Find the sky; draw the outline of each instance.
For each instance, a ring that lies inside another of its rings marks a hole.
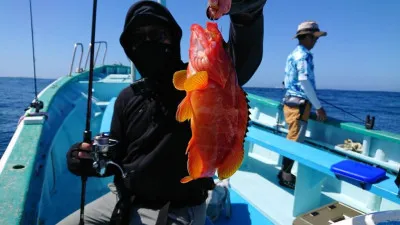
[[[264,51],[262,63],[246,87],[280,87],[284,76],[284,69],[287,56],[297,46],[297,40],[292,39],[300,22],[307,20],[317,21],[321,30],[328,32],[328,36],[320,38],[313,50],[317,89],[369,90],[400,91],[400,0],[373,1],[369,0],[301,0],[268,0],[264,10]],[[84,65],[90,41],[92,12],[92,0],[70,0],[66,1],[32,0],[37,77],[42,78],[56,78],[68,74],[72,57],[74,43],[81,42],[85,49],[83,60]],[[29,0],[0,0],[0,77],[33,77],[29,6]],[[136,0],[99,0],[97,12],[96,41],[108,41],[106,64],[121,63],[129,66],[129,62],[119,43],[119,39],[127,10]],[[183,60],[187,62],[189,45],[190,25],[196,23],[203,25],[208,21],[205,15],[207,0],[168,0],[167,6],[183,30],[182,47],[181,51]],[[229,29],[229,17],[224,17],[217,21],[225,38],[227,38]]]

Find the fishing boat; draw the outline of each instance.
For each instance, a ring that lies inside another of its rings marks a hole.
[[[400,206],[399,187],[394,183],[400,167],[400,135],[373,129],[373,121],[367,121],[366,126],[330,118],[325,122],[319,122],[313,113],[309,122],[304,143],[297,143],[286,139],[287,125],[283,119],[282,103],[249,93],[251,120],[245,142],[245,158],[241,167],[229,180],[229,194],[225,210],[217,220],[208,219],[207,224],[263,225],[272,224],[284,225],[295,224],[352,224],[356,220],[380,222],[379,221],[400,221]],[[92,135],[109,132],[115,99],[121,90],[140,78],[133,65],[106,65],[104,61],[107,51],[107,41],[98,41],[90,44],[85,66],[81,66],[84,49],[82,42],[75,44],[69,73],[59,78],[50,84],[39,93],[31,106],[22,117],[6,150],[0,161],[0,225],[34,224],[47,225],[56,223],[79,208],[81,199],[81,179],[68,171],[65,158],[67,149],[71,144],[82,141],[82,133],[85,129],[85,123],[88,98],[91,106],[90,117]],[[296,161],[293,172],[297,177],[295,190],[288,189],[279,185],[277,177],[283,155]],[[113,177],[106,178],[88,178],[86,185],[86,204],[109,191],[108,185],[112,182]],[[87,65],[90,50],[94,50],[97,43],[96,62],[100,46],[105,46],[103,62],[93,66],[92,77]],[[364,178],[377,173],[383,175],[381,179],[372,181]],[[78,48],[81,53],[76,67],[75,58]],[[93,82],[90,95],[88,87],[91,77]]]

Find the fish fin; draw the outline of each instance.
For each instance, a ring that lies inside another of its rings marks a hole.
[[[190,101],[190,99],[187,95],[178,106],[178,108],[176,112],[176,120],[180,122],[185,122],[183,121],[188,120],[192,118],[193,114],[192,107]]]
[[[185,154],[186,154],[190,151],[188,150],[191,149],[194,143],[193,139],[194,138],[191,138],[188,144]],[[194,137],[193,133],[192,131],[192,136]]]
[[[189,92],[190,91],[203,89],[207,86],[208,82],[208,75],[207,71],[200,71],[186,79],[184,86],[184,89]]]
[[[193,180],[194,179],[190,176],[187,176],[183,178],[179,181],[182,183],[187,183]]]
[[[173,76],[173,83],[174,87],[178,90],[185,90],[184,87],[185,82],[187,78],[187,71],[185,70],[182,70],[175,72]]]
[[[247,93],[241,88],[240,87],[241,90],[238,97],[239,99],[239,106],[238,104],[239,111],[239,115],[240,119],[238,125],[238,129],[243,131],[244,132],[243,137],[243,141],[244,143],[245,139],[250,120],[250,113],[249,109],[250,107],[248,103]]]
[[[187,163],[187,167],[189,175],[181,179],[181,183],[186,183],[192,180],[194,180],[200,177],[203,170],[204,164],[200,154],[200,152],[196,145],[191,145],[191,147],[189,150],[188,160]]]
[[[237,142],[238,144],[241,148],[234,148],[234,149],[230,154],[226,156],[224,160],[217,170],[218,174],[218,178],[221,180],[226,179],[230,177],[238,170],[241,165],[243,161],[244,155],[243,145],[241,142]]]

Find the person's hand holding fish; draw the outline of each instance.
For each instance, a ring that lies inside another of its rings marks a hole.
[[[228,14],[231,8],[232,0],[208,0],[208,6],[207,11],[208,17],[213,19],[216,20],[222,17],[223,15]]]

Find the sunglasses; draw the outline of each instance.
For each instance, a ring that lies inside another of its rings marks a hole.
[[[151,27],[147,29],[138,29],[131,33],[130,38],[132,38],[133,44],[136,46],[145,41],[150,40],[150,41],[163,42],[170,41],[171,39],[171,35],[169,31],[163,28],[153,27]]]

